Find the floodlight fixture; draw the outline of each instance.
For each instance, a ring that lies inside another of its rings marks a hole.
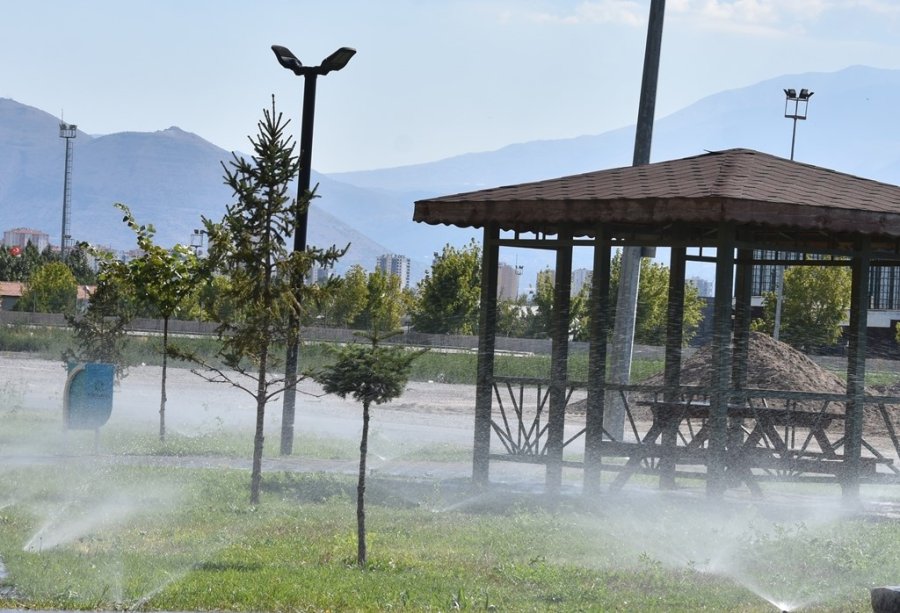
[[[333,71],[338,71],[345,67],[356,52],[356,50],[348,47],[342,47],[337,50],[325,58],[319,66],[304,66],[300,60],[286,47],[279,45],[272,45],[271,48],[281,66],[292,71],[295,75],[307,77],[327,74]]]

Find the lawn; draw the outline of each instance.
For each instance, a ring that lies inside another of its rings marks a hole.
[[[496,486],[477,492],[466,482],[371,477],[368,490],[369,566],[362,570],[355,566],[355,481],[351,476],[273,471],[264,475],[263,501],[256,508],[247,504],[249,476],[246,470],[157,464],[159,455],[204,452],[214,456],[241,458],[247,449],[228,436],[199,443],[177,442],[171,449],[154,445],[123,430],[113,449],[100,457],[73,445],[66,454],[10,455],[10,440],[42,428],[20,410],[0,411],[5,428],[0,436],[0,552],[8,576],[0,580],[0,607],[107,609],[286,611],[354,610],[655,611],[774,611],[767,597],[783,608],[806,602],[810,611],[866,610],[869,587],[895,583],[900,557],[898,522],[846,517],[832,489],[829,502],[795,509],[736,501],[714,506],[700,494],[667,494],[643,488],[628,489],[622,497],[588,500],[575,493],[553,502],[522,488]],[[303,447],[318,458],[353,454],[340,441]]]

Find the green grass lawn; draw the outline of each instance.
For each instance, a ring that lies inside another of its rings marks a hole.
[[[0,473],[0,551],[16,594],[0,599],[0,606],[39,608],[135,608],[176,610],[307,611],[332,610],[677,611],[773,611],[774,607],[726,573],[703,572],[719,562],[691,558],[688,550],[675,565],[669,548],[653,543],[658,527],[635,525],[634,514],[619,506],[605,510],[571,498],[550,511],[533,495],[512,492],[480,497],[461,485],[375,480],[369,487],[369,566],[363,571],[355,566],[354,482],[349,478],[324,475],[266,474],[263,500],[257,508],[247,505],[247,477],[242,471],[100,466],[81,460],[62,467],[32,466],[9,468]],[[732,521],[746,524],[739,542],[708,548],[709,553],[735,548],[729,554],[751,583],[782,598],[824,596],[826,600],[806,610],[836,611],[865,610],[868,586],[889,583],[900,559],[896,547],[878,545],[899,542],[900,526],[849,520],[837,524],[776,526],[767,531],[752,522],[763,518],[746,508]],[[697,543],[722,538],[716,526],[689,521]],[[675,534],[672,545],[684,542],[684,534]]]
[[[8,574],[0,583],[0,607],[36,608],[285,611],[486,610],[519,611],[775,611],[761,594],[776,601],[813,603],[808,611],[867,610],[868,588],[896,583],[900,559],[898,522],[827,518],[831,507],[784,517],[784,508],[742,503],[712,508],[702,495],[664,497],[655,490],[639,488],[622,497],[587,500],[575,494],[551,506],[541,495],[499,486],[477,492],[466,482],[370,477],[368,491],[369,565],[364,571],[355,566],[355,480],[350,476],[280,472],[264,473],[263,498],[256,508],[248,504],[249,473],[245,470],[153,466],[156,455],[214,455],[249,458],[250,434],[222,433],[159,444],[152,434],[122,430],[104,434],[104,455],[92,456],[90,436],[74,437],[65,449],[51,442],[51,452],[16,454],[15,442],[48,435],[48,419],[17,408],[0,412],[0,555]],[[356,448],[347,442],[309,439],[302,446],[304,457],[353,459]],[[440,446],[418,451],[416,457],[434,461],[468,459],[465,452]],[[138,465],[121,463],[125,454],[146,454]],[[805,497],[824,493],[807,486]]]

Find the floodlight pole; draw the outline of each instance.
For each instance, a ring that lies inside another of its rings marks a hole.
[[[310,189],[313,134],[317,77],[343,68],[357,51],[344,46],[331,54],[318,66],[304,66],[288,48],[278,45],[272,45],[272,49],[280,65],[292,71],[295,75],[304,77],[304,90],[301,123],[298,187],[298,195],[296,205],[293,251],[306,251],[307,245],[308,207],[303,204]],[[291,455],[293,448],[299,344],[299,336],[296,332],[299,322],[296,315],[291,315],[288,329],[292,331],[288,339],[285,364],[285,382],[280,449],[281,455]],[[293,281],[296,290],[302,287],[303,279],[299,278]]]
[[[616,310],[610,354],[610,381],[614,384],[629,384],[633,351],[636,313],[642,256],[645,252],[641,246],[623,246],[619,278],[618,293],[616,297]],[[665,0],[652,0],[650,10],[634,149],[633,166],[648,164],[650,159],[665,7]],[[625,408],[619,392],[610,392],[607,397],[607,407],[604,418],[604,429],[620,441],[625,423]]]
[[[65,139],[66,144],[62,216],[60,250],[60,254],[64,259],[70,247],[71,235],[71,194],[72,168],[74,155],[73,142],[77,134],[77,125],[59,121],[59,136]]]
[[[797,125],[797,120],[806,120],[809,100],[814,93],[806,89],[800,89],[799,95],[795,89],[784,89],[785,97],[785,118],[792,119],[793,124],[792,129],[790,160],[794,160]],[[772,338],[778,341],[780,336],[781,319],[783,303],[784,265],[778,264],[775,269],[775,288],[776,300]],[[793,109],[789,108],[793,102]]]

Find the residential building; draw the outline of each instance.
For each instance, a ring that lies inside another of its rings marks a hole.
[[[583,268],[572,270],[571,284],[571,288],[570,292],[572,296],[578,295],[586,285],[590,286],[593,271],[591,269]]]
[[[410,287],[410,261],[408,257],[396,254],[385,254],[378,257],[376,263],[376,269],[399,277],[401,281],[401,287],[405,289]]]
[[[714,295],[714,285],[712,281],[698,276],[687,278],[686,282],[696,288],[698,292],[698,296],[702,298],[711,297]]]
[[[44,251],[50,244],[48,234],[38,230],[27,228],[17,228],[9,230],[3,232],[3,245],[8,248],[13,247],[25,248],[29,242],[40,252]]]

